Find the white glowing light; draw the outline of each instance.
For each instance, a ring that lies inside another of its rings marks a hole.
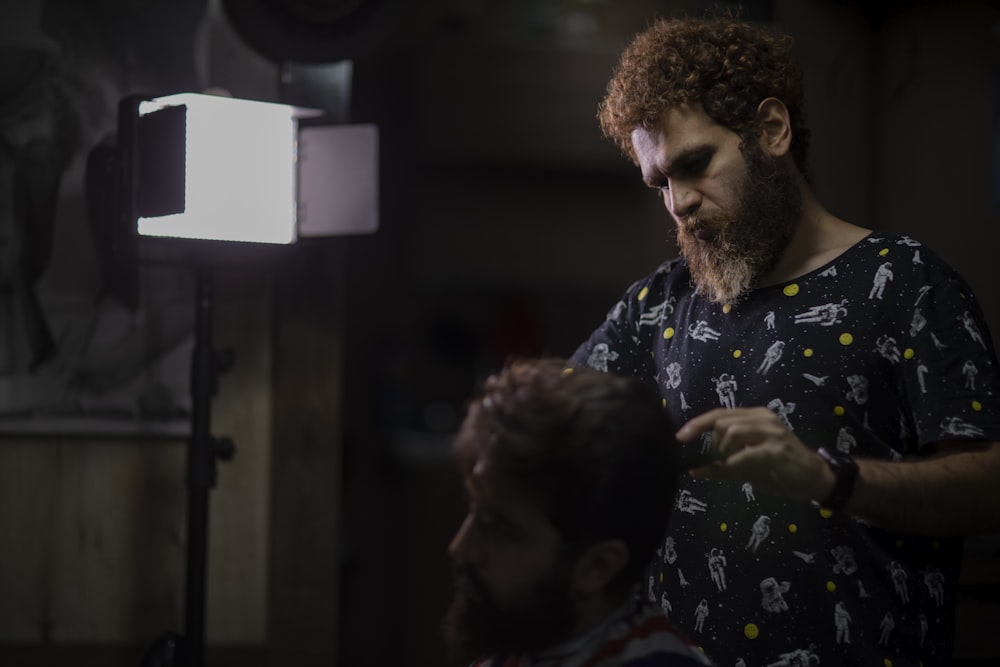
[[[183,93],[140,102],[140,116],[170,106],[187,106],[185,213],[137,219],[139,235],[286,244],[296,241],[296,208],[297,118],[301,110],[286,105],[190,93]]]

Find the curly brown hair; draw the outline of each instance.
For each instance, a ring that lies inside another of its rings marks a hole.
[[[454,443],[460,471],[468,477],[479,460],[489,458],[492,468],[517,481],[522,491],[535,499],[569,548],[580,549],[596,541],[620,537],[629,547],[631,560],[611,585],[624,589],[635,584],[661,542],[675,498],[680,471],[674,430],[656,390],[635,378],[622,377],[584,367],[570,370],[566,359],[513,359],[499,372],[486,379],[481,394],[472,400]]]
[[[646,127],[668,109],[683,105],[697,105],[712,119],[736,132],[744,142],[758,134],[757,107],[768,96],[781,100],[789,111],[792,127],[792,154],[799,171],[806,175],[810,132],[805,123],[803,80],[802,71],[791,54],[792,37],[727,17],[701,19],[691,18],[660,19],[635,38],[622,54],[610,81],[598,115],[605,136],[617,144],[637,165],[637,159],[631,141],[631,132],[638,127]]]

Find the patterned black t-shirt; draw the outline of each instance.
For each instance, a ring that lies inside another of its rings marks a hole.
[[[793,281],[755,290],[734,306],[715,304],[693,293],[686,263],[676,258],[631,286],[603,323],[574,354],[572,362],[656,382],[667,410],[677,425],[714,407],[768,406],[809,446],[887,460],[927,455],[936,441],[964,438],[1000,439],[1000,379],[991,337],[972,291],[958,274],[924,246],[910,238],[873,233],[832,262]],[[665,542],[650,570],[647,592],[719,665],[776,666],[863,664],[895,667],[947,663],[953,647],[955,589],[961,558],[961,540],[929,538],[883,531],[857,518],[755,492],[751,485],[692,479],[684,475]]]

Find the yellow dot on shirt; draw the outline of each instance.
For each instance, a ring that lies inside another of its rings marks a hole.
[[[648,294],[649,290],[648,287],[643,287],[639,292],[637,296],[637,300],[641,301],[645,299]]]
[[[971,404],[972,409],[977,412],[982,410],[982,405],[979,401],[975,400],[973,400]]]
[[[803,350],[803,356],[807,357],[807,358],[813,356],[814,352],[812,348],[807,348]]]
[[[666,408],[667,404],[666,399],[662,399],[662,407]]]
[[[659,574],[659,582],[662,583],[663,583],[663,574],[662,570]]]
[[[793,523],[794,524],[789,524],[788,529],[790,533],[796,533],[798,529],[797,525]]]
[[[572,374],[574,370],[572,367],[568,367],[563,369],[562,374],[564,376]]]
[[[759,634],[759,627],[752,623],[747,623],[744,629],[744,633],[747,638],[752,640],[757,638]]]
[[[742,355],[742,351],[738,349],[733,351],[733,357],[739,359]]]
[[[825,508],[820,508],[819,511],[820,516],[825,519],[829,519],[833,514],[834,513],[830,510]]]
[[[907,348],[904,352],[903,355],[905,359],[912,359],[915,355],[915,351],[911,348]]]
[[[675,335],[675,331],[672,327],[668,327],[664,330],[663,335],[664,339],[670,339]]]
[[[720,524],[720,530],[721,532],[725,532],[729,529],[727,523],[724,522]]]
[[[839,341],[842,345],[847,346],[853,344],[853,338],[852,334],[848,333],[842,333],[839,337]]]
[[[835,592],[837,588],[835,582],[831,581],[827,581],[826,584],[826,588],[828,592]]]
[[[723,306],[722,311],[727,314],[731,311],[732,307],[731,304],[728,304],[728,303]]]
[[[782,291],[787,297],[792,297],[798,294],[799,290],[799,286],[795,283],[790,284],[785,286]]]
[[[843,416],[845,413],[845,408],[842,406],[838,405],[834,407],[833,411],[836,416]]]
[[[884,663],[884,667],[891,667],[894,665],[893,664],[892,660],[888,658],[884,658],[883,663]]]
[[[878,254],[883,257],[889,253],[889,248],[882,248],[879,252]]]

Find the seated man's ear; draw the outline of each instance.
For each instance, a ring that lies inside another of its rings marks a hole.
[[[606,590],[617,576],[628,564],[630,555],[628,546],[621,539],[613,539],[593,543],[588,546],[576,561],[574,572],[574,589],[581,594],[595,594]]]
[[[783,102],[773,97],[769,97],[760,102],[757,111],[757,117],[760,123],[761,133],[759,139],[761,149],[766,153],[776,158],[786,155],[791,150],[792,133],[790,115]]]

